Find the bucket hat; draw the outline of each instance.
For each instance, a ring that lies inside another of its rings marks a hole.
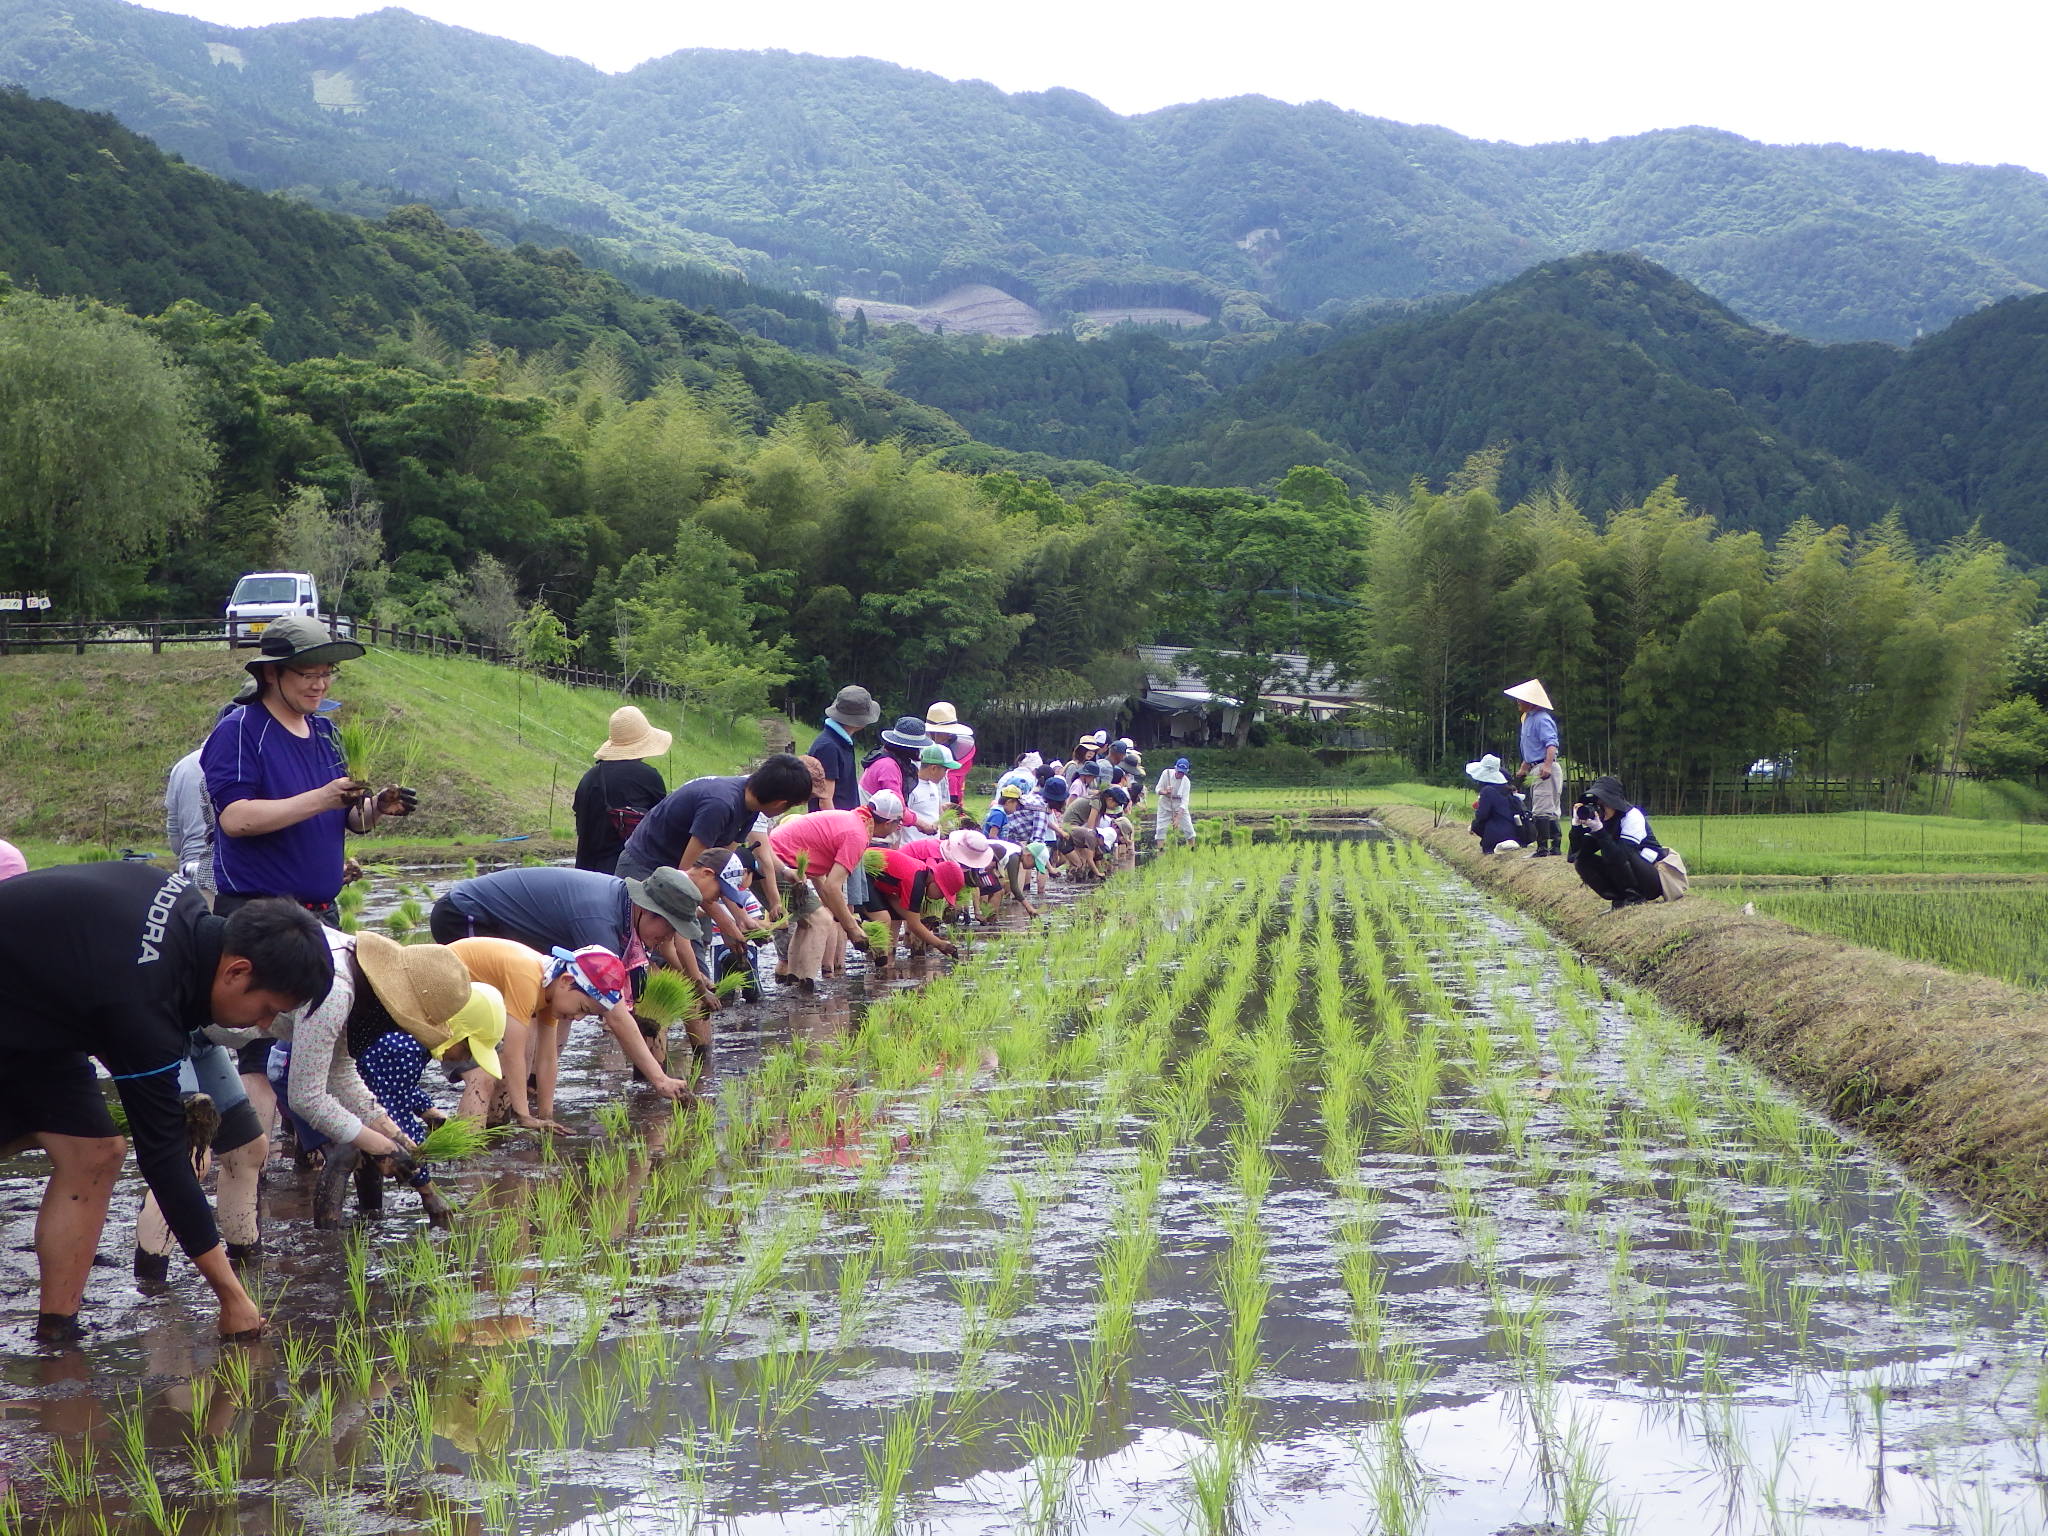
[[[497,1049],[507,1029],[507,1018],[503,996],[494,985],[473,980],[470,999],[446,1024],[448,1039],[430,1052],[436,1059],[444,1058],[458,1047],[463,1047],[480,1068],[493,1078],[502,1080],[503,1073]]]
[[[1063,805],[1069,797],[1069,785],[1065,778],[1055,775],[1045,781],[1041,788],[1042,796],[1049,805]]]
[[[1498,755],[1489,753],[1477,761],[1467,764],[1465,770],[1468,776],[1475,781],[1484,784],[1502,784],[1507,782]]]
[[[460,957],[446,947],[434,944],[402,945],[381,934],[363,930],[355,938],[357,966],[392,1019],[429,1050],[437,1053],[454,1038],[449,1025],[471,1001],[473,982]],[[499,1008],[502,1037],[502,1000]]]
[[[696,886],[679,870],[670,865],[652,870],[644,880],[627,878],[625,883],[631,904],[665,919],[680,933],[694,937],[698,932],[700,897]]]
[[[921,766],[939,765],[950,771],[960,769],[963,765],[955,759],[946,747],[937,743],[932,743],[922,748],[918,756]]]
[[[929,706],[924,722],[927,732],[938,731],[958,732],[966,728],[959,718],[954,705],[949,702],[939,701]]]
[[[1551,710],[1555,707],[1540,681],[1533,678],[1525,682],[1504,690],[1505,695],[1520,702],[1524,702],[1545,710]]]
[[[995,852],[988,838],[981,832],[964,828],[948,835],[943,841],[944,852],[949,859],[963,867],[977,870],[986,868],[994,861]]]
[[[1629,800],[1621,781],[1612,775],[1604,775],[1594,779],[1587,787],[1586,794],[1618,812],[1625,812],[1633,808],[1633,802]]]
[[[303,614],[289,614],[269,622],[264,629],[256,656],[244,664],[253,677],[257,667],[278,664],[295,664],[307,666],[335,664],[360,658],[366,653],[365,647],[355,641],[334,639],[326,624]]]
[[[904,716],[897,719],[894,726],[881,732],[881,739],[888,744],[913,751],[921,751],[932,744],[926,732],[923,720],[915,716]]]
[[[810,774],[812,798],[825,799],[828,781],[821,761],[813,755],[801,754],[797,757]]]
[[[880,718],[881,708],[863,686],[849,685],[840,690],[831,705],[826,708],[825,715],[850,730],[857,730],[872,724]]]
[[[643,711],[636,706],[626,705],[614,711],[610,718],[608,739],[593,754],[594,760],[633,760],[662,755],[670,749],[673,739],[672,733],[652,726]]]

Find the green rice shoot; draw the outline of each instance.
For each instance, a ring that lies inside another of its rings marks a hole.
[[[698,1000],[695,987],[686,976],[675,970],[657,970],[649,972],[642,994],[635,1004],[635,1011],[643,1018],[661,1027],[672,1026],[695,1008]]]
[[[415,1155],[419,1160],[429,1162],[449,1162],[467,1159],[481,1154],[510,1131],[510,1127],[487,1127],[465,1117],[456,1116],[433,1126],[424,1140],[417,1145]]]

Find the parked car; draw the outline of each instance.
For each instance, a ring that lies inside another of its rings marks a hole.
[[[251,572],[240,577],[225,607],[225,628],[231,646],[257,645],[268,622],[295,613],[318,617],[323,613],[317,585],[310,572]],[[353,634],[353,622],[338,618],[335,627],[341,635]]]
[[[1746,776],[1751,781],[1783,782],[1792,778],[1794,770],[1793,760],[1789,756],[1781,759],[1759,759],[1749,766]]]

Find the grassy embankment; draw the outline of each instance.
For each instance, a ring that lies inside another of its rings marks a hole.
[[[60,654],[0,657],[0,833],[24,848],[33,867],[127,848],[164,852],[162,788],[170,764],[202,740],[219,706],[239,686],[248,652],[192,648],[160,655],[103,651],[83,657]],[[620,701],[615,695],[527,677],[480,661],[378,652],[344,666],[332,692],[346,710],[389,725],[393,758],[417,743],[420,814],[400,838],[395,830],[351,842],[360,856],[529,836],[521,851],[571,838],[570,798]],[[755,722],[728,722],[641,700],[653,723],[675,732],[675,746],[654,763],[671,786],[698,774],[733,771],[760,754],[763,736]]]
[[[1425,807],[1388,801],[1379,810],[1391,829],[1422,841],[1485,888],[1507,896],[1587,956],[1644,985],[1807,1095],[1817,1106],[1874,1139],[1919,1174],[2001,1215],[2031,1242],[2048,1241],[2048,1005],[2035,993],[1813,934],[1720,901],[1694,899],[1611,912],[1587,891],[1564,861],[1481,855],[1462,822],[1440,825]]]
[[[1968,783],[1957,786],[1954,815],[1857,813],[1652,817],[1661,841],[1682,851],[1695,878],[1695,894],[1863,945],[2036,989],[2048,981],[2048,828],[2018,820],[2038,795],[2029,785]],[[1464,828],[1470,795],[1433,786],[1406,783],[1382,792],[1382,803],[1397,801],[1425,809],[1445,827]]]

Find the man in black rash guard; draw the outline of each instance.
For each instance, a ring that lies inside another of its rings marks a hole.
[[[53,1168],[35,1227],[40,1274],[38,1341],[68,1344],[83,1332],[76,1316],[125,1150],[89,1058],[97,1058],[112,1076],[137,1148],[137,1162],[173,1233],[216,1293],[223,1337],[254,1337],[264,1321],[237,1278],[192,1165],[176,1072],[193,1031],[209,1024],[265,1030],[278,1014],[323,997],[332,977],[327,945],[314,916],[288,901],[253,901],[228,919],[215,918],[183,876],[132,863],[51,868],[0,883],[0,972],[11,979],[0,998],[0,1156],[35,1143],[47,1151]]]

